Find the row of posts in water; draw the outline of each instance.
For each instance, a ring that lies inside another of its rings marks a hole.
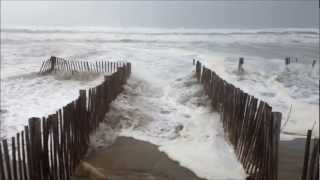
[[[298,62],[298,58],[296,57],[286,57],[285,60],[285,64],[286,66],[290,65],[291,62]],[[242,57],[239,58],[238,69],[239,71],[243,71],[244,58]],[[317,62],[317,60],[313,60],[312,63],[312,67],[314,68]]]
[[[290,65],[291,62],[298,62],[298,58],[296,57],[285,57],[285,64],[286,66]],[[244,71],[243,66],[244,62],[244,58],[242,57],[240,57],[238,63],[238,70],[239,72],[243,72]],[[317,63],[317,60],[313,60],[312,63],[312,67],[314,68]],[[193,59],[193,65],[195,65],[195,59]]]
[[[293,62],[298,62],[298,58],[296,57],[286,57],[285,60],[285,65],[288,65],[292,63]],[[316,67],[315,66],[317,62],[317,60],[313,60],[312,63],[312,67]]]

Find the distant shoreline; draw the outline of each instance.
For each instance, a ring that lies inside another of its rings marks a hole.
[[[136,34],[165,35],[173,34],[190,35],[215,35],[244,34],[306,34],[319,35],[319,28],[197,28],[153,28],[143,27],[145,28],[137,27],[99,27],[89,26],[85,27],[77,26],[31,26],[1,26],[1,32],[26,33],[70,33],[74,32],[91,33],[108,33],[131,34]]]

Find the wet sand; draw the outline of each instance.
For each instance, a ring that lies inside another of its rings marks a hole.
[[[90,153],[85,160],[94,166],[101,169],[101,171],[111,179],[116,179],[145,180],[201,180],[201,178],[197,177],[193,172],[179,165],[179,163],[171,159],[164,153],[159,151],[157,146],[153,144],[143,141],[138,140],[128,137],[118,137],[114,144],[108,148],[100,149]]]
[[[137,180],[203,180],[195,175],[192,171],[179,165],[179,163],[171,159],[164,153],[159,151],[157,146],[148,142],[143,141],[128,137],[118,137],[111,147],[95,150],[88,155],[85,160],[102,171],[106,176],[112,180],[120,180],[124,179]],[[300,180],[301,178],[304,154],[305,143],[305,139],[300,138],[288,141],[280,141],[279,148],[279,180]],[[313,146],[313,139],[311,142],[311,149]]]
[[[289,141],[280,141],[279,148],[279,180],[300,180],[302,175],[302,171],[304,159],[305,143],[306,139],[304,138],[299,138]],[[314,140],[312,140],[311,143],[310,149],[312,149],[313,148]]]

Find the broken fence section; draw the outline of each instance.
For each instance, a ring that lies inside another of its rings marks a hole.
[[[109,109],[109,105],[117,96],[122,90],[131,72],[131,64],[127,63],[119,67],[111,76],[106,76],[103,82],[99,85],[88,90],[79,90],[79,97],[54,113],[46,117],[39,118],[35,117],[29,119],[29,124],[20,132],[10,139],[4,139],[0,144],[0,180],[69,180],[74,171],[77,164],[85,154],[89,146],[89,135],[95,131]]]
[[[205,92],[210,98],[213,109],[219,111],[224,130],[235,150],[236,155],[246,171],[249,175],[253,176],[255,180],[278,180],[278,146],[280,138],[281,112],[272,112],[272,107],[267,103],[258,99],[253,96],[246,93],[240,89],[227,82],[220,77],[213,71],[201,65],[200,61],[196,61],[196,78],[203,84]]]
[[[51,56],[51,58],[45,61],[43,61],[39,72],[41,74],[47,74],[53,72],[67,72],[74,73],[81,72],[102,73],[112,73],[116,71],[118,67],[121,67],[126,64],[126,62],[122,62],[118,61],[119,62],[102,61],[90,62],[86,61],[68,60],[62,58]]]

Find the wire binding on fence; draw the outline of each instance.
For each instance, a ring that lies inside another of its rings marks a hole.
[[[227,82],[220,77],[213,71],[201,65],[200,61],[196,61],[196,78],[203,84],[205,92],[211,100],[211,104],[214,110],[219,111],[224,130],[227,135],[229,140],[233,146],[236,154],[239,160],[242,164],[247,173],[254,177],[257,180],[278,180],[278,146],[280,138],[281,112],[272,112],[272,107],[266,103],[244,92],[240,89]]]

